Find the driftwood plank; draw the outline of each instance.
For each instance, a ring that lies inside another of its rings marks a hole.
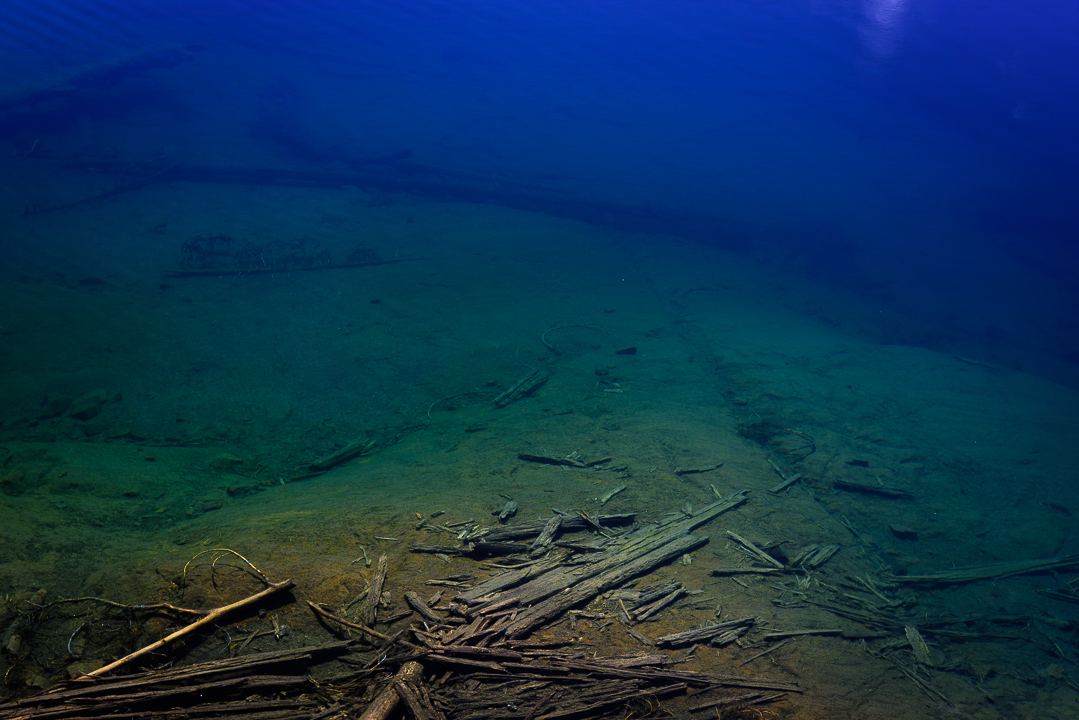
[[[906,490],[900,488],[856,482],[838,479],[833,482],[833,486],[838,489],[865,494],[875,495],[893,499],[913,499],[913,494]]]
[[[711,639],[721,634],[734,630],[746,631],[755,624],[756,618],[752,617],[745,617],[717,623],[704,627],[660,637],[655,640],[656,645],[674,646],[695,643]]]
[[[368,707],[360,717],[360,720],[386,720],[394,711],[400,702],[400,697],[392,684],[384,690]],[[419,663],[413,661],[405,664],[393,679],[407,681],[422,677],[423,669]]]
[[[551,519],[522,522],[495,528],[491,528],[485,539],[492,541],[512,540],[537,537],[544,529]],[[612,527],[632,524],[636,517],[636,513],[624,513],[611,515],[601,515],[596,519],[605,527]],[[578,532],[590,529],[591,525],[582,518],[575,516],[566,517],[562,516],[561,533]]]
[[[362,624],[368,627],[373,627],[376,619],[378,606],[380,601],[384,582],[387,574],[388,566],[388,556],[382,554],[378,560],[377,568],[373,578],[364,604],[362,616]]]
[[[506,628],[505,635],[510,638],[518,638],[530,632],[540,625],[560,615],[564,612],[629,579],[669,560],[686,553],[706,543],[708,538],[689,535],[684,535],[633,559],[616,565],[584,582],[578,583],[524,611]]]

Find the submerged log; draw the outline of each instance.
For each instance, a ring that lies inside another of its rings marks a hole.
[[[382,590],[388,570],[388,556],[382,554],[378,560],[377,568],[372,580],[363,608],[362,617],[362,624],[370,628],[374,626],[377,614],[378,605],[381,599]]]
[[[1079,567],[1079,554],[1045,559],[1012,561],[977,566],[958,567],[947,571],[921,575],[906,575],[896,577],[897,582],[904,584],[934,585],[959,584],[981,580],[1002,579],[1018,575],[1037,573],[1067,567]]]
[[[752,617],[745,617],[713,624],[705,627],[660,637],[655,640],[656,645],[663,645],[674,646],[701,642],[732,631],[737,631],[740,636],[755,624],[756,619]]]
[[[396,709],[401,699],[394,684],[390,685],[372,702],[361,716],[359,720],[386,720]],[[401,669],[394,678],[395,681],[404,681],[422,678],[423,667],[417,662],[407,662]]]

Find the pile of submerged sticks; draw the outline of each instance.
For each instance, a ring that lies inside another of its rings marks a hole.
[[[442,606],[410,592],[404,597],[420,621],[387,637],[371,628],[374,618],[365,613],[366,625],[348,621],[309,601],[323,622],[357,629],[380,643],[373,649],[353,640],[122,677],[80,679],[20,702],[0,704],[0,716],[18,718],[145,718],[162,715],[259,720],[282,718],[384,720],[403,711],[413,720],[555,720],[635,713],[639,718],[658,713],[663,700],[679,696],[689,710],[709,710],[768,702],[800,689],[785,681],[677,670],[669,656],[653,652],[600,658],[581,649],[578,638],[550,629],[570,611],[707,542],[707,537],[691,535],[692,530],[747,500],[745,490],[664,522],[615,533],[603,526],[604,517],[581,518],[599,529],[596,539],[584,545],[556,541],[564,517],[494,530],[543,540],[552,551],[461,591]],[[671,583],[653,592],[620,592],[621,621],[627,626],[669,604],[681,593],[681,583]],[[742,618],[659,638],[653,644],[671,646],[707,641],[729,642],[749,629],[754,619]],[[339,676],[313,680],[310,669],[331,660],[350,669]],[[381,582],[368,591],[378,598]],[[431,552],[431,546],[420,546],[416,551]],[[378,576],[385,577],[382,557]]]

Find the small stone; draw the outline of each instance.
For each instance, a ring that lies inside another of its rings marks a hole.
[[[911,541],[915,541],[919,540],[917,531],[907,526],[895,523],[890,523],[889,528],[895,537],[901,540]]]
[[[110,397],[108,393],[102,389],[95,389],[80,396],[73,401],[70,408],[70,416],[76,419],[85,421],[90,420],[97,416],[101,411],[105,403],[109,401]]]
[[[210,463],[211,467],[220,470],[228,470],[236,468],[244,463],[243,458],[227,453],[221,453],[213,458]]]

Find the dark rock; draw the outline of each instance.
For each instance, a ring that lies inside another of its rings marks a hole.
[[[75,399],[69,396],[51,393],[45,398],[37,415],[38,418],[44,418],[57,417],[65,413],[71,406]]]
[[[910,541],[916,541],[919,539],[917,531],[909,527],[895,523],[889,524],[889,528],[895,537],[901,540]]]
[[[70,416],[76,419],[85,421],[90,420],[97,416],[101,411],[105,403],[109,401],[110,397],[106,391],[102,389],[94,389],[78,397],[71,403],[70,412]]]

